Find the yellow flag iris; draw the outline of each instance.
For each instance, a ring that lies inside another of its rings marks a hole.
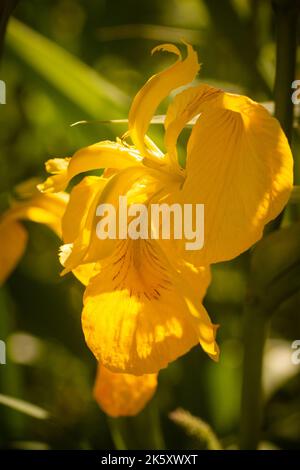
[[[28,236],[25,228],[22,222],[27,220],[32,222],[45,224],[60,237],[62,221],[70,196],[66,193],[48,194],[42,194],[34,189],[30,180],[19,185],[17,191],[21,199],[12,202],[11,207],[0,217],[0,286],[4,283],[18,263],[24,252]],[[155,392],[157,384],[157,374],[144,375],[139,377],[125,374],[115,374],[99,365],[94,387],[94,397],[103,411],[114,417],[136,415],[152,397]],[[74,273],[81,282],[86,283],[93,266],[83,265],[75,269]],[[64,223],[68,220],[66,216]]]
[[[287,140],[277,121],[259,104],[244,96],[234,95],[204,84],[188,88],[178,93],[169,106],[165,120],[165,152],[160,151],[147,135],[149,125],[157,107],[173,90],[191,82],[199,70],[197,55],[191,46],[187,45],[187,56],[183,60],[178,49],[172,45],[156,47],[177,55],[176,63],[162,72],[150,78],[134,98],[129,115],[129,129],[127,135],[131,138],[133,145],[120,140],[113,142],[104,141],[79,150],[71,159],[53,159],[46,164],[51,176],[38,188],[45,193],[63,191],[74,176],[98,168],[106,169],[101,177],[88,176],[72,189],[62,226],[64,245],[60,253],[65,272],[74,271],[86,285],[82,323],[87,344],[103,367],[112,372],[141,376],[154,374],[198,343],[216,361],[219,353],[215,339],[217,327],[212,323],[202,303],[210,278],[209,264],[234,258],[252,245],[261,237],[265,224],[277,216],[288,201],[293,182],[293,160]],[[96,208],[99,204],[110,203],[118,209],[119,195],[126,195],[130,204],[136,203],[205,204],[205,241],[203,249],[189,252],[185,248],[186,239],[156,240],[99,240],[96,235]],[[197,116],[197,121],[191,132],[186,151],[186,169],[179,165],[177,155],[177,139],[187,123]]]

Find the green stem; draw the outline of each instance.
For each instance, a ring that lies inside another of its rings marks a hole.
[[[275,115],[280,122],[283,129],[290,143],[291,142],[293,125],[293,104],[291,98],[291,85],[295,77],[296,61],[297,35],[297,30],[299,7],[299,0],[274,0],[273,3],[275,15],[276,29],[276,73],[274,93],[275,107]]]
[[[264,349],[270,317],[270,313],[265,311],[259,302],[250,298],[246,300],[244,324],[244,354],[243,379],[241,405],[240,449],[257,449],[261,435],[262,413],[263,409],[262,390],[262,369]],[[276,73],[274,94],[275,98],[275,114],[286,134],[289,141],[291,142],[293,122],[293,104],[291,100],[291,85],[295,75],[296,53],[296,38],[299,8],[299,0],[274,0],[273,4],[275,12],[276,26],[277,30]],[[275,230],[281,226],[282,214],[272,223],[270,229]]]
[[[107,417],[108,424],[110,429],[111,436],[116,450],[127,450],[127,447],[122,435],[121,424],[121,420],[115,418]]]
[[[256,449],[260,440],[261,425],[262,419],[262,366],[265,341],[267,336],[268,322],[265,315],[261,312],[259,306],[254,302],[248,301],[245,306],[244,329],[245,333],[244,338],[244,353],[243,376],[241,407],[240,444],[240,449]]]
[[[0,56],[2,55],[4,38],[5,36],[6,28],[9,18],[9,17],[16,6],[19,0],[2,0],[0,6]]]

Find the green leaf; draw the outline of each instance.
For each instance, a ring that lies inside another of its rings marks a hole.
[[[292,268],[300,262],[300,221],[290,226],[283,228],[272,233],[263,238],[256,246],[253,252],[251,263],[251,285],[257,291],[262,291],[270,284],[276,281],[279,277],[284,275]]]
[[[42,419],[40,420],[46,419],[49,417],[49,413],[45,410],[37,406],[16,398],[5,395],[0,394],[0,404],[2,404],[22,413],[26,414],[37,419]]]
[[[12,18],[9,23],[7,30],[7,43],[22,59],[45,79],[92,118],[107,118],[109,113],[116,117],[121,116],[129,103],[129,98],[118,88],[70,53],[55,43],[14,18]]]
[[[253,251],[251,263],[251,268],[249,298],[248,300],[257,304],[262,312],[269,316],[280,307],[282,303],[294,296],[300,289],[300,221],[292,225],[274,232],[268,235],[259,242]]]

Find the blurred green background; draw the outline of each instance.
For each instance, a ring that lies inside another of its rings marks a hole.
[[[243,93],[260,102],[271,101],[275,70],[274,19],[270,0],[142,0],[24,0],[19,2],[8,28],[0,72],[0,77],[7,85],[7,105],[0,105],[0,209],[4,210],[15,185],[27,178],[45,176],[44,163],[50,156],[69,156],[78,148],[103,139],[113,139],[126,131],[126,124],[101,124],[96,120],[126,119],[131,100],[146,79],[173,61],[165,54],[150,55],[151,49],[159,43],[170,42],[180,43],[182,38],[194,45],[203,65],[198,79],[233,92]],[[0,404],[0,448],[102,449],[114,447],[188,449],[200,445],[169,419],[169,413],[180,406],[208,422],[227,447],[236,447],[240,410],[242,351],[242,309],[247,283],[248,254],[213,269],[213,280],[205,302],[214,323],[221,323],[218,337],[222,352],[220,362],[215,365],[198,347],[161,372],[156,396],[137,418],[110,420],[101,412],[91,395],[96,367],[95,361],[84,342],[80,321],[83,288],[72,276],[59,277],[60,267],[55,255],[60,242],[47,228],[26,222],[30,235],[25,257],[0,293],[0,338],[7,342],[7,365],[0,365],[0,393],[18,398],[46,409],[52,417],[40,420]],[[300,338],[300,294],[289,304],[284,304],[275,314],[264,360],[265,413],[263,426],[264,448],[300,448],[300,368],[291,363],[291,342]],[[296,122],[293,141],[296,169],[296,183],[299,184],[299,126]],[[153,124],[150,134],[159,145],[162,141],[162,127]],[[96,121],[70,128],[71,123],[82,120]],[[190,131],[186,129],[182,139],[183,145]],[[300,54],[298,54],[298,76],[300,80]],[[165,102],[158,114],[166,109]]]

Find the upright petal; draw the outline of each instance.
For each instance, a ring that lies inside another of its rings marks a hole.
[[[186,252],[185,255],[197,264],[208,264],[231,259],[246,250],[262,236],[264,225],[279,214],[287,202],[293,185],[293,161],[291,151],[286,138],[277,120],[271,117],[263,107],[246,97],[224,93],[205,108],[194,127],[189,142],[186,169],[186,179],[182,189],[173,197],[184,203],[202,203],[205,208],[205,235],[204,248],[197,252]]]
[[[112,417],[129,416],[134,416],[140,412],[154,395],[157,385],[157,374],[148,374],[137,376],[128,374],[114,373],[99,364],[94,389],[94,397],[100,407],[104,412]]]
[[[130,135],[135,145],[144,156],[148,153],[145,144],[145,136],[151,120],[156,109],[162,100],[168,96],[171,91],[192,81],[200,68],[198,61],[197,54],[189,44],[187,47],[187,55],[186,59],[182,60],[179,50],[174,45],[162,45],[152,51],[163,49],[175,54],[179,56],[178,61],[167,69],[151,77],[134,98],[129,115],[129,129]]]
[[[176,95],[168,108],[164,124],[165,128],[165,144],[168,154],[172,161],[177,161],[177,151],[176,146],[178,137],[186,124],[193,118],[202,112],[205,105],[218,97],[223,91],[208,85],[202,84],[195,87],[191,87],[184,90]]]

